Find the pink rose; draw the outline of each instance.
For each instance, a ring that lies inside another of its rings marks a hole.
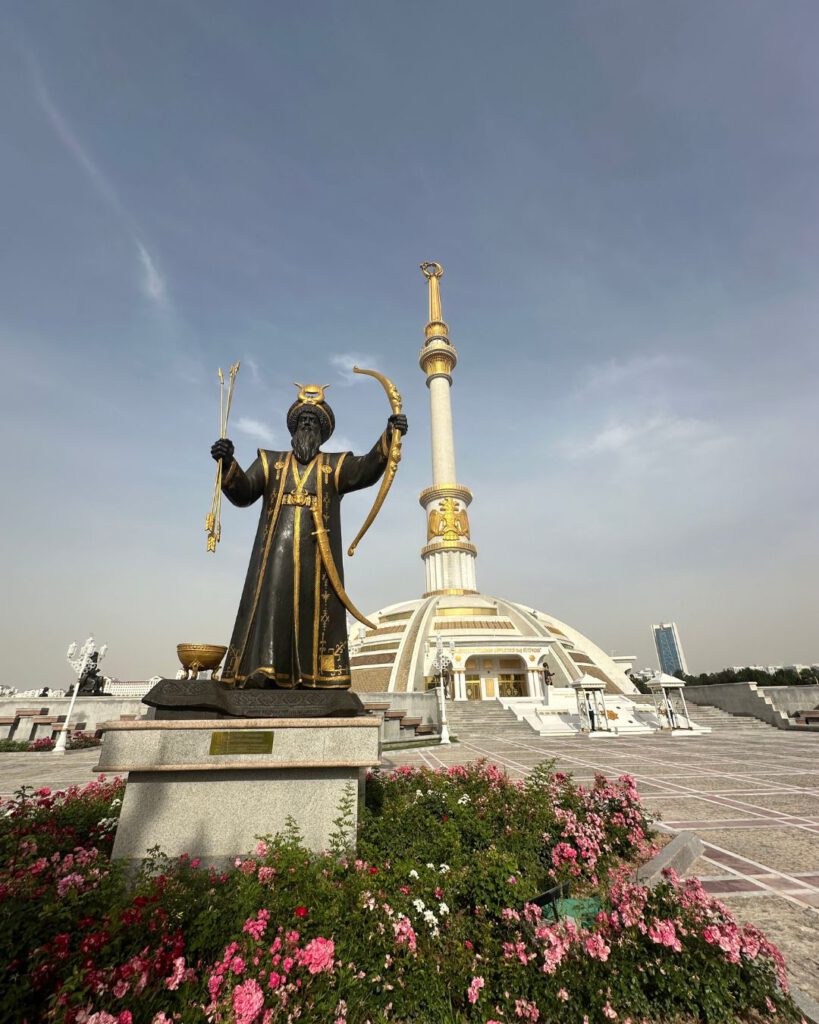
[[[264,995],[257,982],[251,978],[236,987],[233,992],[233,1007],[237,1024],[254,1024],[264,1006]]]
[[[304,948],[297,953],[297,960],[301,966],[307,967],[309,973],[314,975],[319,973],[332,971],[334,954],[334,940],[317,937],[309,942]]]

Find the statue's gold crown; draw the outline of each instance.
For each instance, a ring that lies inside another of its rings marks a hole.
[[[299,387],[298,401],[309,404],[317,404],[325,401],[325,391],[331,385],[318,385],[314,384],[304,385],[294,382],[294,386]]]

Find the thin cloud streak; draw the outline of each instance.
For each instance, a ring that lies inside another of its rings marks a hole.
[[[330,452],[340,452],[349,451],[362,453],[359,445],[348,436],[344,434],[333,434],[326,444],[322,446],[322,450]]]
[[[674,370],[678,370],[689,362],[687,358],[676,353],[659,352],[648,355],[641,355],[628,359],[610,359],[587,367],[583,378],[577,389],[580,395],[607,391],[627,386],[633,390],[639,383],[653,384],[657,377],[663,378]]]
[[[340,378],[336,385],[344,387],[351,386],[361,379],[359,375],[354,372],[353,367],[359,366],[369,369],[376,368],[374,358],[370,355],[351,352],[335,354],[330,358],[330,362],[338,371]]]
[[[135,240],[139,257],[143,270],[142,288],[147,297],[159,305],[164,307],[167,302],[167,292],[166,283],[158,271],[152,257],[142,242]]]
[[[614,419],[586,440],[566,442],[560,448],[565,457],[575,460],[598,456],[613,456],[651,460],[658,456],[684,448],[689,451],[726,443],[729,439],[726,435],[720,435],[710,423],[695,418],[678,416],[674,414],[656,413],[642,418]]]
[[[249,417],[241,417],[235,421],[235,429],[241,433],[265,444],[272,446],[276,443],[276,436],[273,430],[265,423],[259,420]]]
[[[135,247],[141,273],[140,287],[144,295],[158,307],[164,309],[168,304],[168,299],[166,282],[157,268],[156,261],[142,240],[131,216],[122,203],[114,187],[85,148],[68,120],[53,100],[38,64],[32,53],[25,51],[36,98],[48,121],[60,141],[81,168],[97,194],[119,217]]]

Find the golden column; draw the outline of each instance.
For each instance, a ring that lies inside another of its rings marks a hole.
[[[451,401],[452,372],[457,364],[457,353],[448,336],[448,327],[442,316],[440,286],[443,269],[439,263],[427,262],[420,265],[429,287],[429,316],[419,362],[426,376],[430,397],[433,485],[421,493],[420,502],[427,515],[427,543],[422,552],[426,575],[426,595],[477,593],[475,565],[477,550],[471,542],[467,508],[472,499],[469,489],[457,483]]]

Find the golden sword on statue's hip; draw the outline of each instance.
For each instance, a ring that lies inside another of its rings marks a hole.
[[[352,558],[358,544],[368,530],[381,508],[394,479],[401,456],[402,437],[400,431],[393,429],[387,464],[376,499],[363,525],[348,549],[348,556]],[[402,413],[402,401],[401,396],[394,384],[387,378],[377,371],[365,369],[353,366],[354,373],[371,376],[381,383],[386,393],[390,403],[393,416]]]
[[[314,534],[321,560],[328,578],[340,601],[351,614],[370,629],[376,629],[376,624],[366,618],[356,607],[345,590],[335,563],[329,543],[327,531],[323,524],[320,510],[317,503],[311,503],[311,508],[315,527]]]

